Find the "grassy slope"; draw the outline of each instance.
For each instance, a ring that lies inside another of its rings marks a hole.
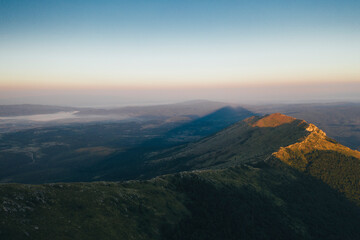
[[[308,124],[300,120],[294,120],[293,122],[284,124],[276,127],[254,127],[245,121],[239,122],[211,136],[194,143],[177,147],[161,152],[153,153],[153,155],[147,156],[148,160],[148,164],[145,169],[150,173],[150,176],[181,171],[208,168],[222,168],[244,163],[252,163],[262,161],[270,156],[282,146],[286,146],[295,142],[300,138],[305,137],[308,133],[305,129]],[[257,120],[257,117],[251,119]]]
[[[134,181],[119,183],[76,183],[41,185],[4,184],[0,186],[0,239],[48,239],[49,235],[53,239],[209,239],[355,239],[360,237],[360,231],[356,225],[360,220],[360,210],[327,186],[316,180],[305,176],[284,166],[282,168],[270,167],[266,164],[259,168],[242,166],[219,170],[209,170],[181,173],[159,177],[146,181]]]

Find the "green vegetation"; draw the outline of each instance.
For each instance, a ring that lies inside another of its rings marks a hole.
[[[360,206],[360,180],[359,176],[360,170],[360,160],[354,157],[339,153],[335,151],[314,151],[314,152],[307,154],[306,157],[308,159],[309,163],[306,170],[309,174],[318,178],[332,187],[340,191],[341,192],[345,193],[346,197],[355,200]]]
[[[37,186],[11,184],[1,185],[0,190],[1,207],[0,222],[0,239],[48,239],[49,235],[53,239],[119,239],[152,239],[158,235],[163,224],[172,225],[183,215],[188,213],[182,203],[180,195],[163,188],[163,181],[153,181],[151,182],[108,183],[102,182],[88,184],[82,183],[41,185]]]
[[[356,202],[360,207],[360,180],[359,176],[360,170],[360,159],[336,151],[324,150],[315,150],[304,155],[305,159],[295,152],[292,153],[291,166],[297,169],[321,180],[335,189],[345,194],[346,197]]]
[[[277,169],[264,164],[256,168],[246,165],[220,170],[209,170],[179,173],[160,177],[146,181],[79,183],[64,183],[41,185],[4,184],[0,186],[0,239],[48,239],[49,235],[53,239],[209,239],[359,239],[360,231],[357,224],[360,220],[360,210],[324,184],[315,179],[301,175],[285,166]]]

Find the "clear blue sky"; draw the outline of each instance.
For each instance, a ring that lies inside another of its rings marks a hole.
[[[117,88],[121,89],[154,88],[172,88],[185,87],[189,88],[242,86],[252,84],[294,84],[314,82],[320,83],[349,82],[353,84],[360,81],[360,1],[339,0],[299,1],[258,1],[212,0],[154,1],[149,0],[137,1],[78,1],[0,0],[0,86],[4,89],[56,89]]]

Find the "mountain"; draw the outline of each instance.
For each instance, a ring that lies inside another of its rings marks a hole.
[[[226,128],[219,132],[195,142],[173,147],[168,149],[150,152],[141,153],[139,149],[135,149],[132,155],[122,153],[113,155],[96,166],[96,170],[93,175],[100,176],[100,180],[120,180],[144,178],[149,178],[164,174],[200,169],[214,169],[227,167],[245,163],[250,163],[255,164],[271,157],[282,147],[286,147],[313,135],[311,129],[312,124],[308,124],[307,122],[280,114],[271,114],[264,117],[255,116],[234,124]],[[351,153],[349,149],[337,143],[328,137],[324,137],[324,145],[332,143],[331,147],[336,147],[336,151],[340,153]],[[339,151],[342,149],[348,149],[345,151]]]
[[[124,161],[116,153],[93,169],[93,174],[98,174],[100,180],[129,180],[118,182],[62,183],[35,185],[13,184],[0,184],[0,239],[46,239],[50,236],[55,239],[244,239],[360,239],[360,204],[359,199],[360,153],[336,142],[314,125],[302,120],[277,113],[264,116],[254,116],[234,124],[212,135],[197,141],[169,148],[152,151],[138,152],[134,149],[133,156]]]
[[[190,170],[214,168],[222,168],[245,163],[256,163],[268,158],[281,147],[290,145],[308,134],[306,130],[307,123],[301,120],[291,118],[291,123],[288,118],[283,119],[283,115],[279,114],[275,114],[264,117],[254,116],[242,121],[236,123],[210,136],[204,138],[196,142],[185,144],[164,150],[151,152],[140,155],[137,150],[134,158],[130,157],[128,162],[138,162],[132,169],[128,164],[123,164],[121,155],[115,155],[101,163],[96,169],[104,168],[102,180],[119,180],[119,177],[125,177],[122,179],[148,178],[153,177],[158,175]],[[269,121],[280,121],[278,125],[274,126],[274,124],[263,125]]]
[[[272,162],[275,158],[298,170],[322,180],[337,190],[344,193],[348,198],[360,205],[360,180],[359,176],[360,170],[360,152],[353,150],[338,143],[329,137],[314,125],[303,120],[296,119],[279,113],[275,113],[262,117],[254,116],[234,124],[212,136],[206,137],[196,142],[182,145],[160,151],[135,155],[137,160],[135,165],[131,166],[118,165],[116,155],[111,158],[110,165],[103,163],[105,167],[102,171],[102,180],[145,179],[165,174],[203,169],[218,169],[245,164],[255,165],[264,161]]]

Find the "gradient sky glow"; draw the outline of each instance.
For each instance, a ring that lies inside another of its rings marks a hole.
[[[308,0],[279,1],[258,0],[229,0],[225,1],[197,0],[153,0],[106,1],[54,0],[0,0],[0,94],[29,90],[69,89],[82,90],[99,88],[104,89],[129,89],[224,88],[239,87],[255,84],[284,84],[291,85],[311,83],[334,83],[355,84],[360,82],[360,1]]]

